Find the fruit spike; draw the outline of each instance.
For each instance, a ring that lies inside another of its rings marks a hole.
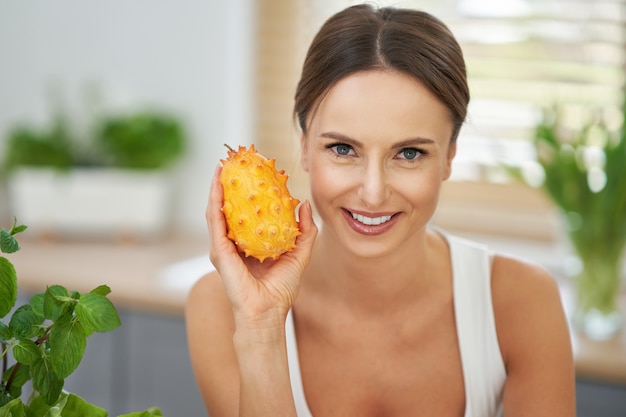
[[[237,151],[225,144],[228,149],[228,158],[221,161],[223,166],[219,179],[224,191],[222,211],[225,217],[228,229],[228,238],[234,242],[239,252],[256,258],[261,262],[268,258],[277,259],[282,254],[295,249],[295,240],[300,233],[295,216],[295,209],[300,201],[291,196],[286,185],[288,177],[283,171],[275,169],[275,159],[268,159],[257,153],[253,143],[248,150],[240,145]]]

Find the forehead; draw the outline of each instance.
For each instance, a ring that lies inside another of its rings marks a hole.
[[[448,108],[439,100],[418,80],[411,76],[401,72],[384,70],[370,70],[350,75],[342,79],[331,88],[320,102],[310,124],[311,129],[319,129],[350,130],[346,134],[374,134],[386,136],[421,135],[436,139],[450,139],[454,127]]]

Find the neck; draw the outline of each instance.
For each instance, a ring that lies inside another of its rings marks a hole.
[[[408,303],[414,303],[422,297],[427,296],[432,289],[439,272],[437,259],[442,259],[437,255],[439,239],[425,231],[420,234],[416,234],[408,244],[384,256],[373,258],[360,256],[338,245],[333,237],[321,233],[304,280],[302,291],[310,291],[316,293],[328,302],[334,302],[353,311],[369,314],[379,314],[385,310],[395,310]]]

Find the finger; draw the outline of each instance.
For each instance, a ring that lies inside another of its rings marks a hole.
[[[225,218],[222,212],[223,200],[223,189],[219,181],[219,177],[222,168],[218,166],[215,171],[210,190],[206,213],[206,217],[209,229],[211,244],[211,260],[214,261],[217,257],[217,255],[226,252],[236,252],[234,245],[227,237],[227,227]]]
[[[314,222],[313,215],[312,207],[310,201],[306,200],[300,207],[298,216],[299,220],[299,228],[303,236],[308,236],[312,234],[317,234],[317,227]]]
[[[304,256],[303,260],[305,264],[308,262],[318,231],[317,227],[314,222],[312,208],[310,202],[307,201],[299,207],[299,227],[301,234],[296,241],[295,255],[299,257]]]
[[[219,176],[221,171],[221,167],[217,165],[212,179],[206,211],[206,217],[207,223],[211,230],[215,229],[219,232],[225,232],[226,227],[223,214],[222,214],[221,210],[223,203],[223,189],[219,181]]]
[[[215,171],[210,190],[206,212],[206,217],[208,225],[210,237],[210,247],[209,258],[218,271],[232,303],[239,304],[234,300],[238,300],[238,296],[234,295],[240,292],[246,279],[247,269],[244,265],[235,245],[227,236],[227,225],[225,217],[222,211],[224,198],[223,189],[219,179],[221,173],[222,167],[218,166]]]

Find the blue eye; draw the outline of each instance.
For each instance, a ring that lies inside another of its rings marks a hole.
[[[403,148],[398,154],[398,155],[401,159],[412,160],[417,159],[422,153],[421,151],[415,148]]]
[[[352,147],[350,145],[342,144],[338,144],[330,146],[330,149],[333,149],[336,154],[342,156],[347,156],[354,152],[353,151]]]

